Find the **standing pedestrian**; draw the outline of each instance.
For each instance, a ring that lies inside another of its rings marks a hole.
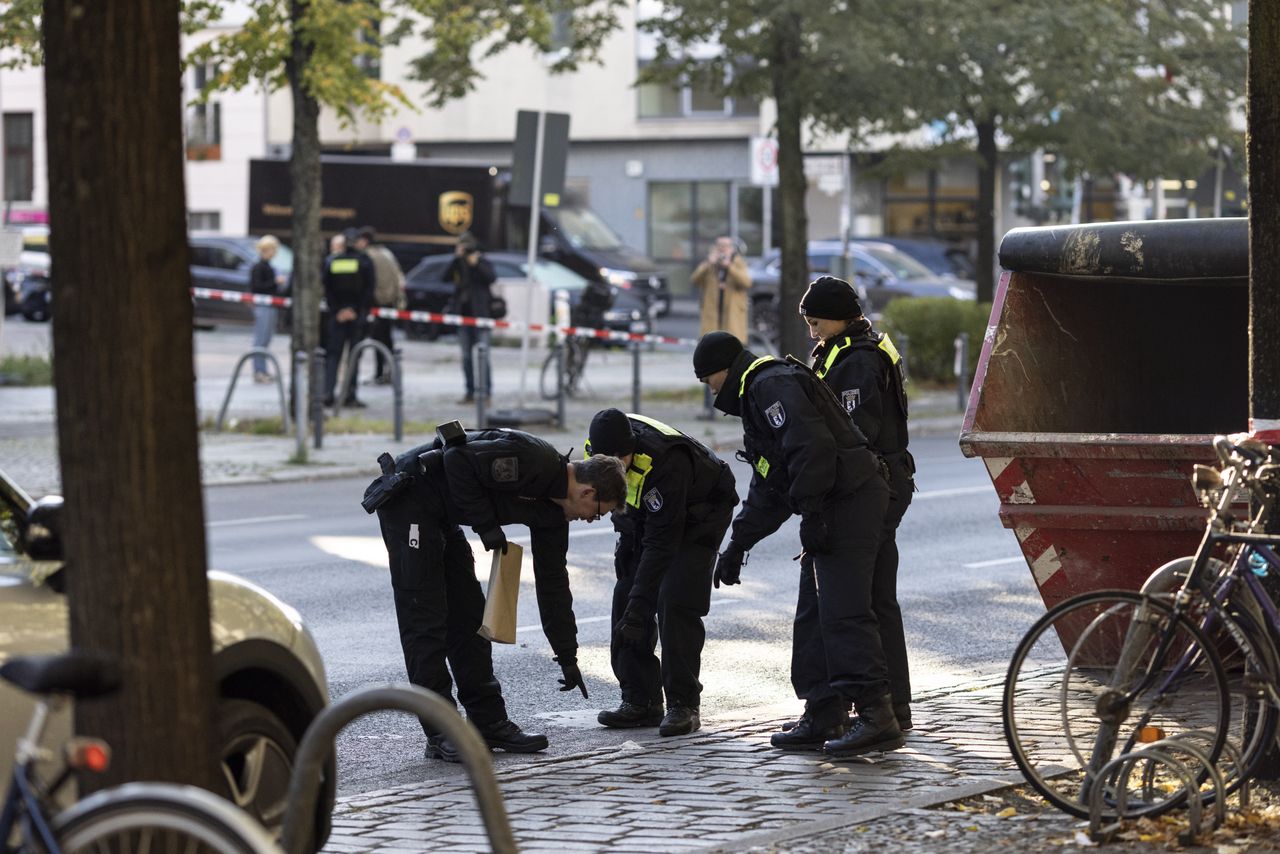
[[[471,526],[488,551],[505,551],[508,544],[501,525],[520,524],[529,527],[538,608],[544,632],[561,669],[560,691],[580,690],[585,700],[589,696],[577,662],[577,632],[566,560],[570,520],[593,520],[613,510],[625,497],[625,476],[619,460],[603,456],[571,462],[546,441],[519,430],[468,431],[463,441],[447,444],[436,441],[405,452],[395,460],[396,473],[408,474],[409,485],[375,507],[386,546],[400,637],[410,681],[451,700],[455,681],[458,699],[490,748],[522,753],[543,750],[549,745],[544,735],[525,733],[509,717],[493,667],[491,643],[478,634],[486,601],[475,573],[473,553],[460,526]],[[428,756],[458,762],[457,749],[423,721]],[[378,490],[381,477],[366,492],[366,500]]]
[[[444,271],[443,280],[454,284],[454,292],[451,302],[451,312],[466,316],[489,319],[493,302],[492,286],[496,279],[492,266],[484,257],[481,244],[468,232],[460,237],[455,247],[455,258]],[[459,403],[473,403],[477,390],[473,361],[473,350],[478,343],[488,344],[491,330],[487,327],[462,325],[458,329],[466,393]],[[491,398],[493,391],[490,359],[485,365],[484,390]]]
[[[405,277],[399,263],[389,249],[376,243],[376,233],[373,228],[366,226],[360,230],[355,246],[368,256],[373,266],[375,282],[373,304],[380,308],[403,310],[406,304]],[[392,332],[393,323],[390,317],[377,316],[369,321],[366,334],[370,338],[383,344],[389,351],[393,349]],[[375,374],[373,382],[380,385],[391,384],[391,367],[385,355],[380,351],[375,351]]]
[[[701,335],[715,330],[726,330],[746,345],[748,335],[748,294],[752,281],[745,260],[738,251],[735,240],[728,236],[719,236],[715,241],[706,260],[695,269],[691,277],[692,285],[701,290]]]
[[[798,307],[809,328],[810,337],[818,341],[813,351],[811,365],[817,376],[829,386],[876,452],[885,460],[889,470],[890,499],[877,554],[871,594],[887,665],[895,715],[902,730],[912,730],[909,666],[901,610],[896,595],[899,555],[895,533],[910,504],[914,487],[915,463],[908,449],[908,414],[901,358],[886,333],[877,333],[864,315],[855,290],[848,282],[824,275],[810,284]]]
[[[597,721],[609,728],[657,726],[662,737],[686,734],[700,729],[700,668],[716,553],[739,499],[731,469],[703,444],[670,426],[644,416],[606,408],[592,418],[586,453],[618,457],[626,468],[627,488],[625,505],[612,516],[619,535],[615,556],[616,583],[612,603],[611,663],[623,694],[619,709],[600,711]],[[661,662],[654,652],[659,638],[662,646]]]
[[[333,406],[337,376],[344,349],[352,350],[359,341],[373,296],[374,278],[372,266],[367,256],[355,248],[356,235],[353,229],[344,234],[345,247],[342,251],[329,257],[324,270],[323,283],[329,318],[326,345],[326,389],[324,406]],[[356,396],[355,381],[347,391],[343,406],[363,408],[364,404]]]
[[[801,573],[794,630],[791,676],[796,695],[805,701],[805,711],[796,727],[773,734],[771,744],[782,749],[819,749],[840,756],[895,749],[903,744],[903,735],[894,716],[885,661],[871,597],[875,560],[889,492],[879,461],[847,413],[810,369],[796,361],[754,356],[729,332],[716,331],[702,337],[693,356],[695,375],[715,393],[715,408],[742,419],[745,455],[754,471],[745,503],[733,522],[730,542],[717,561],[712,583],[737,584],[747,551],[796,513],[800,515]],[[859,712],[848,732],[844,732],[845,709],[852,702]]]
[[[258,239],[256,246],[259,258],[250,271],[250,290],[254,295],[276,297],[285,283],[285,276],[277,273],[271,263],[279,249],[279,240],[270,234]],[[253,348],[269,348],[277,323],[277,310],[274,305],[254,303],[254,321]],[[266,355],[256,354],[252,358],[255,383],[267,383],[272,380],[267,370]]]

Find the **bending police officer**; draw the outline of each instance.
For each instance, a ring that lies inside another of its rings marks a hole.
[[[733,523],[730,542],[717,560],[713,583],[738,584],[745,553],[794,514],[801,514],[800,537],[804,555],[797,602],[791,673],[794,690],[807,706],[798,725],[771,737],[774,746],[791,749],[823,749],[832,755],[854,755],[900,747],[904,740],[893,713],[885,662],[870,596],[874,562],[889,491],[876,456],[868,449],[863,436],[824,385],[801,363],[754,356],[731,334],[716,331],[702,337],[694,354],[694,372],[715,394],[715,408],[743,419],[745,459],[754,469],[747,497]],[[842,725],[848,702],[855,704],[859,714],[846,734]],[[817,619],[816,632],[805,620]]]
[[[891,497],[883,526],[872,585],[872,605],[876,615],[893,698],[895,715],[902,730],[912,729],[910,674],[901,610],[895,594],[899,557],[895,533],[913,498],[915,464],[908,447],[908,416],[901,357],[885,333],[876,333],[864,315],[853,286],[841,279],[824,276],[811,283],[798,308],[817,344],[813,350],[811,364],[817,376],[828,385],[870,443],[871,448],[885,460],[889,468]]]
[[[682,735],[700,729],[700,660],[705,641],[704,619],[709,609],[713,567],[718,549],[739,498],[730,468],[702,443],[657,420],[608,408],[593,417],[585,453],[619,457],[627,468],[627,502],[612,516],[619,535],[615,556],[616,581],[612,605],[611,662],[623,699],[618,709],[601,711],[597,721],[609,728],[658,726],[660,736]],[[661,662],[654,653],[659,637],[662,645]]]
[[[593,520],[617,507],[626,492],[622,463],[607,456],[571,462],[543,439],[515,430],[470,431],[447,444],[437,441],[411,449],[395,460],[395,472],[409,475],[409,484],[376,507],[388,555],[400,638],[410,681],[450,699],[456,681],[459,701],[490,747],[513,752],[532,752],[547,748],[546,736],[525,733],[509,718],[493,668],[491,643],[476,633],[483,619],[484,596],[475,573],[472,552],[460,525],[471,526],[489,551],[505,550],[507,543],[501,525],[518,523],[529,527],[536,595],[543,629],[562,671],[561,692],[578,688],[586,699],[587,690],[577,663],[577,632],[566,564],[570,520]],[[428,755],[457,762],[456,749],[424,724]],[[386,476],[372,483],[365,496],[372,494]]]

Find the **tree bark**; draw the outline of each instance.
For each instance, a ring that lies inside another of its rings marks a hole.
[[[76,703],[76,729],[111,743],[114,766],[99,784],[138,779],[187,782],[211,788],[216,780],[212,717],[214,701],[203,513],[196,429],[190,283],[183,173],[178,0],[47,0],[44,5],[46,115],[54,305],[53,333],[59,450],[65,499],[64,534],[72,645],[119,657],[124,671],[123,689],[111,697]]]
[[[285,67],[292,95],[293,113],[293,129],[290,169],[292,184],[292,248],[294,255],[292,278],[292,347],[294,355],[300,351],[314,359],[317,346],[323,346],[320,333],[321,267],[325,253],[320,232],[321,176],[319,129],[319,102],[308,91],[303,80],[303,72],[309,65],[313,49],[306,39],[303,21],[310,0],[290,0],[291,51]],[[313,386],[310,390],[308,410],[313,421],[321,405],[323,390]],[[311,376],[319,375],[313,364]]]
[[[1247,82],[1248,91],[1247,170],[1249,185],[1249,237],[1250,243],[1249,328],[1250,356],[1249,375],[1251,428],[1271,432],[1270,442],[1280,441],[1280,163],[1275,155],[1280,142],[1280,25],[1280,6],[1272,0],[1250,0],[1248,24],[1249,44]]]
[[[993,302],[996,239],[995,194],[997,170],[999,166],[999,158],[995,135],[996,128],[994,118],[989,117],[976,122],[978,163],[979,169],[979,194],[977,210],[977,252],[975,275],[978,302]]]
[[[777,105],[778,163],[779,173],[778,212],[781,222],[781,262],[779,296],[779,314],[780,352],[805,356],[809,350],[805,325],[799,318],[798,305],[808,283],[809,271],[807,251],[808,229],[805,203],[807,186],[804,170],[802,139],[802,124],[805,114],[804,98],[791,81],[791,71],[803,61],[801,34],[802,24],[798,15],[790,14],[782,17],[776,27],[770,59],[773,94]]]

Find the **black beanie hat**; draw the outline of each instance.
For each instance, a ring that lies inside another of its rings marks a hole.
[[[610,408],[599,411],[593,418],[589,428],[589,442],[592,455],[602,454],[621,458],[634,451],[636,442],[628,417],[620,409]]]
[[[810,284],[800,303],[800,313],[808,317],[833,320],[848,320],[862,315],[862,310],[855,289],[846,281],[830,276],[822,276]]]
[[[735,359],[744,349],[741,341],[731,333],[723,331],[714,331],[706,334],[699,340],[693,355],[693,365],[696,377],[700,379],[716,372],[729,368]]]

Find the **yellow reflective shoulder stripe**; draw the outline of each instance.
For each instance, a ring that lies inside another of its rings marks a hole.
[[[633,461],[626,474],[627,486],[627,494],[626,503],[630,506],[639,508],[644,482],[653,465],[653,460],[651,456],[637,452],[633,456]]]
[[[740,378],[739,397],[745,395],[745,388],[746,380],[753,370],[762,364],[767,362],[774,361],[774,357],[766,355],[758,358],[749,365]]]
[[[762,478],[766,478],[770,469],[770,465],[767,459],[762,456],[758,458],[754,465],[755,470],[759,473]]]
[[[892,363],[897,364],[901,359],[899,353],[890,340],[888,334],[881,335],[878,347],[890,357]]]
[[[354,273],[358,271],[359,265],[358,260],[353,258],[334,258],[330,264],[330,272],[337,274],[341,274]]]
[[[851,346],[852,340],[846,336],[843,340],[833,346],[820,369],[816,373],[819,379],[824,379],[826,375],[834,365],[841,352]]]
[[[645,424],[665,435],[673,436],[682,435],[680,431],[664,423],[652,418],[638,414],[628,413],[627,417]]]

